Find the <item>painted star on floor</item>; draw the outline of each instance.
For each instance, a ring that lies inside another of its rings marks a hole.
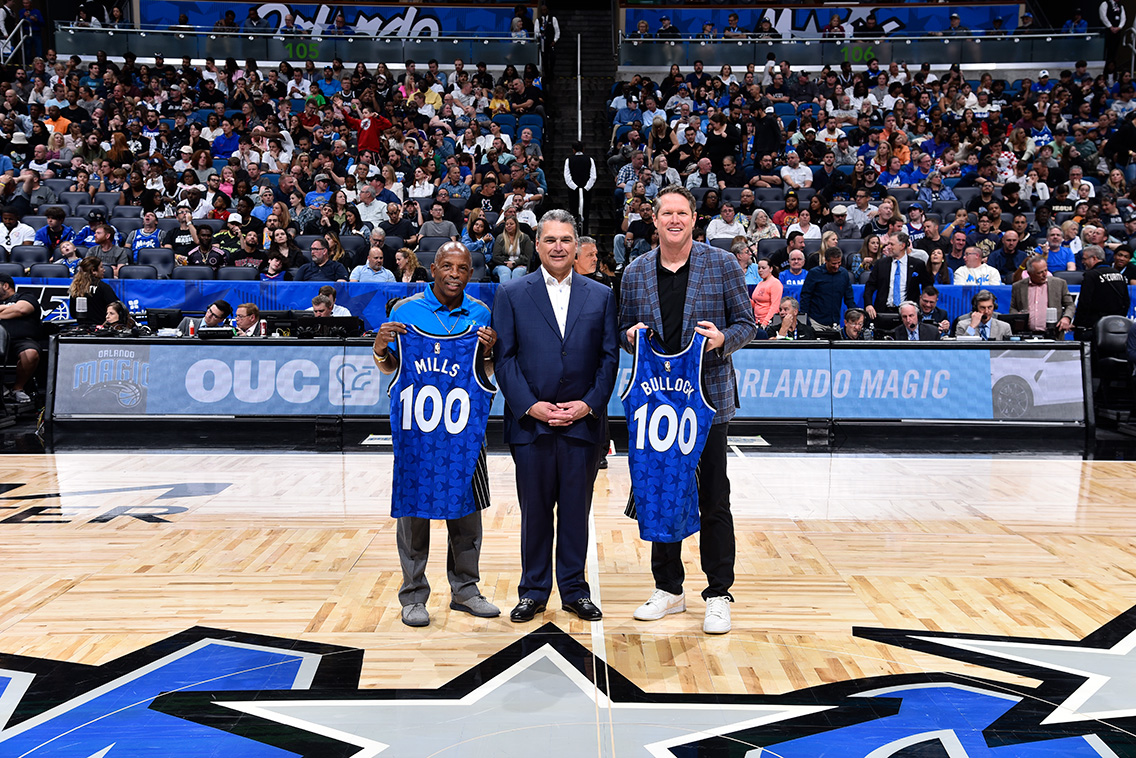
[[[1072,641],[888,629],[853,629],[857,636],[1040,680],[1041,685],[1031,690],[1008,686],[1001,687],[1005,692],[1029,695],[990,726],[988,732],[1031,731],[1031,727],[1041,727],[1050,733],[1080,734],[1093,728],[1093,722],[1104,722],[1119,729],[1131,731],[1136,725],[1136,610],[1135,606],[1080,641]]]
[[[357,747],[351,758],[370,758],[381,754],[407,758],[445,755],[510,757],[557,756],[567,749],[572,755],[667,758],[682,754],[674,749],[734,732],[821,713],[833,706],[772,697],[695,695],[649,695],[592,657],[591,652],[550,623],[437,690],[401,690],[322,694],[309,691],[299,698],[283,692],[278,700],[266,692],[254,700],[227,693],[213,701],[239,713]],[[185,711],[191,696],[176,696],[155,705],[166,712]]]

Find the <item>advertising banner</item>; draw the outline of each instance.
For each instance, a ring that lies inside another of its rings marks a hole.
[[[1018,26],[1020,6],[1015,4],[962,6],[911,3],[913,4],[877,7],[869,5],[857,6],[790,7],[770,8],[737,6],[669,8],[633,7],[626,9],[626,32],[636,30],[639,19],[646,20],[652,34],[660,27],[660,16],[667,16],[683,36],[692,37],[701,33],[705,23],[713,23],[719,37],[728,24],[729,13],[738,13],[740,29],[755,31],[764,17],[768,18],[782,39],[819,37],[833,15],[837,15],[850,35],[860,28],[869,14],[874,14],[884,36],[913,37],[942,32],[948,27],[951,13],[959,13],[961,25],[977,35],[992,29],[994,18],[1002,18],[1004,30],[1011,31]]]
[[[1064,346],[1015,347],[977,346],[886,348],[865,346],[819,347],[755,346],[733,354],[740,403],[737,418],[868,420],[910,419],[1084,422],[1083,376],[1080,350]],[[135,341],[64,340],[57,345],[55,417],[192,416],[243,417],[385,416],[389,413],[388,380],[373,363],[370,346],[267,339],[261,342]],[[607,408],[611,418],[624,417],[619,395],[631,376],[631,358],[623,353],[615,390]],[[498,392],[490,415],[501,417],[504,401]]]
[[[373,38],[386,37],[429,37],[479,35],[508,37],[513,10],[513,4],[464,6],[401,4],[383,5],[349,5],[229,2],[193,2],[160,0],[142,3],[140,23],[144,26],[168,27],[177,24],[180,14],[186,14],[190,26],[211,28],[230,10],[234,11],[239,26],[247,18],[249,9],[256,8],[260,17],[269,21],[269,32],[276,32],[282,24],[284,15],[294,15],[296,25],[306,32],[322,32],[332,25],[336,13],[342,12],[348,25],[356,35]]]

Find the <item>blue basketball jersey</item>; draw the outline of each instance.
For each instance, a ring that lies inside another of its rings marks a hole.
[[[160,247],[160,241],[163,233],[161,229],[157,229],[152,233],[147,233],[141,229],[137,229],[132,240],[132,251],[137,257],[137,252],[141,249],[148,249]]]
[[[459,334],[438,336],[425,333],[409,325],[406,334],[398,335],[397,348],[399,367],[388,389],[395,470],[392,486],[392,517],[416,517],[434,519],[459,518],[474,512],[473,475],[484,440],[490,408],[496,389],[488,383],[476,365],[478,340],[476,329],[472,327]]]
[[[641,329],[636,335],[634,363],[629,383],[622,395],[629,435],[629,464],[635,509],[642,539],[654,542],[677,542],[699,530],[700,520],[698,507],[697,468],[715,413],[703,390],[701,376],[706,337],[696,334],[684,350],[674,356],[660,353]]]

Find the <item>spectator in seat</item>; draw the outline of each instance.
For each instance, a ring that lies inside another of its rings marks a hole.
[[[39,346],[38,339],[42,334],[41,310],[37,301],[30,293],[18,293],[13,279],[5,274],[0,274],[0,354],[16,357],[16,371],[14,385],[4,390],[4,401],[20,404],[30,403],[31,399],[24,388],[34,375],[39,363]]]
[[[799,302],[793,297],[783,297],[780,302],[779,313],[766,328],[766,333],[769,339],[798,340],[816,340],[816,334],[812,327],[799,318]]]
[[[17,245],[34,244],[36,230],[20,221],[19,216],[14,208],[7,206],[0,210],[0,247],[10,253],[11,249]]]
[[[245,267],[260,270],[264,267],[267,261],[266,252],[262,246],[259,233],[254,230],[250,230],[241,234],[240,245],[237,249],[229,254],[226,259],[227,265],[233,267]]]
[[[215,272],[224,265],[227,255],[225,251],[213,241],[214,234],[212,228],[207,225],[196,226],[198,245],[190,250],[187,257],[187,264],[209,266]],[[90,252],[97,254],[94,248]]]
[[[384,267],[384,250],[382,246],[371,246],[365,263],[354,268],[350,273],[349,281],[355,282],[393,283],[395,278],[392,272]]]
[[[984,262],[984,257],[980,249],[972,245],[965,248],[964,257],[964,265],[954,270],[953,281],[954,285],[979,286],[1000,286],[1002,282],[999,271]]]
[[[113,273],[116,278],[122,266],[130,264],[132,260],[130,252],[116,243],[116,231],[108,224],[102,224],[95,228],[94,237],[94,245],[88,249],[88,255],[93,255],[101,259]]]
[[[721,203],[719,216],[711,220],[707,227],[706,238],[710,240],[725,238],[732,238],[745,235],[747,230],[736,215],[733,205],[729,201]]]
[[[41,172],[31,169],[25,169],[21,174],[22,187],[19,195],[27,201],[33,213],[37,213],[41,205],[58,203],[58,197],[52,189],[42,184]]]
[[[327,242],[322,239],[317,239],[311,243],[310,253],[312,260],[300,267],[295,277],[295,281],[313,281],[346,282],[349,278],[349,274],[345,267],[339,262],[331,259]]]
[[[78,254],[78,250],[73,243],[69,241],[65,241],[59,245],[51,262],[65,265],[68,269],[68,274],[71,278],[75,276],[82,259]]]

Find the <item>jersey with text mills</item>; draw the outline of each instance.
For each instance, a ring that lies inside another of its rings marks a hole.
[[[435,336],[408,325],[406,334],[398,336],[399,368],[389,387],[391,428],[395,462],[392,490],[392,517],[415,517],[435,519],[454,519],[470,514],[475,510],[472,482],[477,461],[483,444],[491,404],[496,391],[478,368],[478,337],[475,327],[455,335]]]
[[[643,329],[636,334],[633,370],[628,385],[621,397],[627,418],[629,438],[629,464],[636,515],[642,539],[657,542],[677,542],[699,530],[697,467],[716,411],[705,395],[701,376],[706,337],[696,334],[684,350],[674,355],[661,354]]]

